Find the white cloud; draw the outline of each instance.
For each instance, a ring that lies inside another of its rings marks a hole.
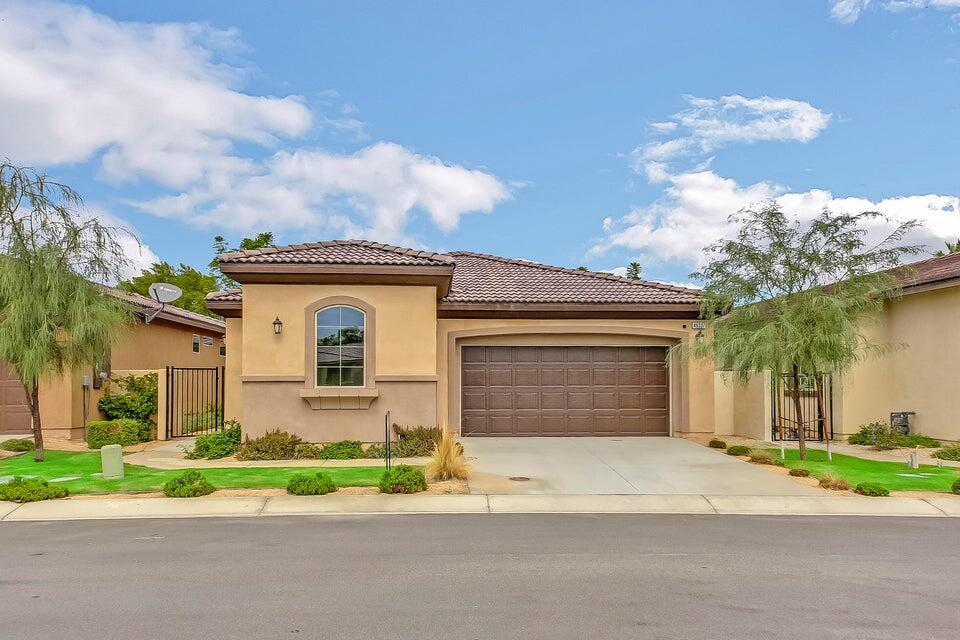
[[[924,10],[930,8],[951,12],[960,11],[960,0],[888,0],[878,3],[883,9],[892,12],[902,12],[910,10]],[[832,0],[831,11],[831,17],[838,22],[849,24],[855,22],[860,18],[864,11],[874,4],[874,0]],[[954,18],[958,14],[954,13]]]
[[[508,188],[492,174],[444,163],[438,158],[416,154],[397,144],[380,142],[349,155],[339,155],[320,150],[302,150],[278,153],[251,174],[231,175],[178,196],[142,203],[141,207],[159,215],[178,217],[197,224],[225,226],[244,230],[280,224],[301,229],[318,228],[395,241],[408,241],[403,232],[414,208],[423,210],[437,227],[446,230],[455,229],[461,216],[472,211],[488,212],[499,202],[509,197]],[[346,210],[359,214],[359,218],[345,214]]]
[[[299,96],[269,97],[244,94],[234,87],[243,75],[237,69],[220,63],[215,54],[237,47],[236,33],[198,24],[146,24],[118,22],[80,6],[46,3],[11,2],[0,8],[0,130],[0,144],[6,154],[20,162],[46,164],[86,161],[101,152],[103,175],[117,181],[143,176],[167,186],[184,187],[207,173],[244,168],[249,161],[231,154],[235,141],[274,145],[279,138],[302,134],[310,127],[313,117]]]
[[[124,279],[138,275],[153,264],[161,261],[148,245],[139,240],[139,234],[133,225],[98,206],[94,205],[85,208],[81,214],[85,216],[99,218],[102,224],[120,229],[115,238],[119,243],[128,262],[121,274]]]
[[[911,241],[925,244],[932,249],[939,248],[945,240],[956,240],[960,235],[960,197],[933,194],[893,197],[877,201],[856,197],[836,197],[827,190],[815,189],[804,192],[791,192],[783,186],[768,182],[743,185],[709,170],[672,174],[662,197],[651,205],[634,209],[618,220],[604,223],[605,237],[591,249],[590,256],[601,255],[613,247],[622,247],[657,259],[675,261],[687,265],[699,266],[704,260],[703,247],[734,232],[728,223],[728,217],[739,210],[773,199],[782,205],[786,212],[808,221],[826,206],[835,212],[859,213],[865,211],[877,211],[889,217],[893,224],[912,219],[920,220],[922,228],[917,230]],[[893,228],[892,224],[876,220],[870,232],[877,237]]]
[[[750,98],[740,95],[729,95],[714,99],[686,96],[689,107],[675,114],[670,121],[651,124],[657,133],[681,131],[682,136],[665,141],[652,141],[633,150],[632,157],[635,164],[643,165],[648,162],[662,162],[694,152],[708,153],[733,143],[753,143],[763,141],[791,141],[808,142],[816,138],[829,122],[831,115],[803,101],[765,96]]]
[[[423,211],[439,229],[454,229],[463,213],[485,212],[510,195],[507,187],[493,174],[452,164],[381,141],[352,154],[339,155],[319,149],[299,149],[291,142],[313,131],[345,134],[358,141],[366,139],[365,124],[356,117],[357,108],[330,88],[313,97],[318,112],[311,111],[301,96],[274,97],[246,94],[240,89],[246,73],[234,63],[241,46],[237,33],[200,24],[143,24],[116,21],[81,6],[14,0],[0,7],[0,150],[18,162],[50,166],[65,163],[97,162],[100,176],[115,182],[145,179],[165,187],[171,194],[135,204],[143,210],[199,225],[214,225],[243,230],[290,227],[307,231],[314,238],[330,234],[361,235],[392,241],[406,239],[405,228],[414,210]],[[252,145],[273,151],[266,160],[243,153]]]

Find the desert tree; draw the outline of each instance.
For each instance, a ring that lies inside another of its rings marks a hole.
[[[902,222],[875,239],[869,229],[890,228],[880,213],[834,213],[826,208],[807,223],[785,213],[774,201],[757,208],[743,210],[730,217],[736,235],[705,247],[707,264],[691,276],[705,284],[701,313],[711,329],[690,349],[694,355],[713,358],[717,370],[731,372],[743,381],[769,370],[777,382],[786,377],[792,392],[801,460],[806,456],[803,412],[800,395],[801,379],[806,375],[842,374],[862,359],[892,348],[870,338],[864,330],[872,320],[878,319],[886,300],[900,291],[895,269],[905,256],[919,252],[920,247],[903,243],[908,233],[918,224],[914,221]]]
[[[44,458],[39,392],[41,378],[77,367],[101,363],[126,324],[133,320],[133,309],[107,292],[102,285],[118,280],[127,261],[118,240],[118,234],[126,233],[82,212],[79,195],[67,186],[50,180],[36,171],[0,161],[0,360],[6,361],[17,373],[24,388],[32,417],[36,461]]]
[[[641,276],[642,272],[642,268],[639,262],[635,261],[631,261],[628,266],[626,272],[626,277],[633,280],[639,280]]]

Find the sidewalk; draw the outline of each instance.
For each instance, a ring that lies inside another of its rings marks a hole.
[[[903,497],[871,498],[855,496],[736,496],[682,495],[397,495],[337,495],[306,497],[284,495],[271,497],[159,498],[79,500],[56,500],[22,504],[0,502],[0,522],[30,521],[148,518],[249,517],[299,515],[438,514],[576,513],[744,515],[808,515],[960,517],[960,500],[948,497],[927,499]]]

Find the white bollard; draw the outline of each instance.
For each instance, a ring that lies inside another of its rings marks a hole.
[[[124,471],[122,457],[122,447],[116,443],[112,445],[107,445],[101,448],[102,477],[106,479],[122,479],[124,476]]]
[[[920,465],[920,455],[919,450],[914,450],[910,455],[909,465],[911,469],[918,469]]]

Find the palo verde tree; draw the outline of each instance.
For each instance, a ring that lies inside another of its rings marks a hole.
[[[776,381],[785,376],[791,386],[801,459],[806,455],[803,411],[800,395],[802,375],[841,374],[862,358],[890,348],[869,338],[863,331],[871,319],[877,319],[886,299],[898,292],[898,282],[888,270],[900,264],[903,256],[919,252],[920,247],[901,244],[905,236],[917,223],[912,221],[901,224],[875,244],[867,242],[867,225],[883,217],[874,211],[856,214],[833,213],[825,209],[807,224],[787,215],[772,201],[755,210],[745,209],[729,218],[738,228],[734,239],[722,240],[704,249],[711,261],[692,276],[705,284],[701,312],[712,328],[691,350],[695,356],[712,357],[718,370],[733,372],[741,381],[769,370]]]
[[[0,360],[6,361],[16,371],[25,390],[33,421],[36,461],[43,461],[42,419],[39,402],[39,383],[43,376],[102,361],[126,324],[132,320],[132,308],[106,292],[99,284],[116,281],[126,261],[116,236],[121,231],[79,214],[80,198],[71,188],[51,181],[35,171],[3,162],[0,166]]]

